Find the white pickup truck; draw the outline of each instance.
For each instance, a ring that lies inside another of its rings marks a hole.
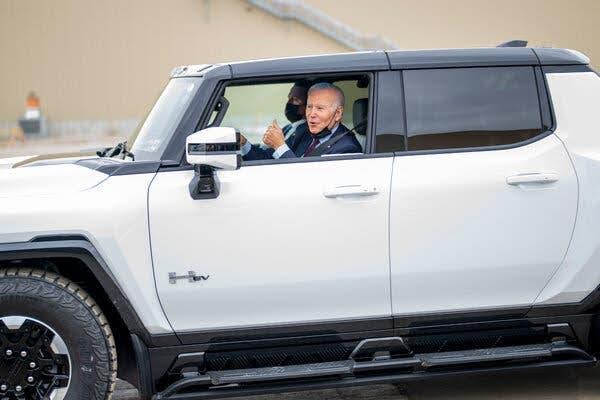
[[[589,59],[576,51],[546,48],[502,48],[414,51],[380,51],[180,67],[174,70],[169,83],[133,139],[92,156],[22,160],[0,171],[0,399],[110,399],[117,376],[136,385],[143,399],[203,399],[430,378],[451,374],[555,366],[595,366],[600,341],[600,129],[591,120],[600,109],[600,77],[589,67]],[[350,128],[345,134],[360,144],[361,152],[247,159],[241,149],[247,142],[269,155],[260,138],[271,119],[281,119],[287,93],[298,82],[334,84],[346,95],[340,122]]]

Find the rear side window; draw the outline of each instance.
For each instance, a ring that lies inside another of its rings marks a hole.
[[[528,140],[545,131],[542,125],[538,94],[533,67],[495,67],[493,68],[467,68],[405,71],[404,76],[408,145],[408,150],[428,150],[495,146],[512,144]]]

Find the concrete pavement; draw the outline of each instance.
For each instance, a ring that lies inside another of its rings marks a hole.
[[[244,400],[453,400],[457,399],[476,400],[508,399],[523,400],[600,400],[600,368],[561,368],[515,373],[501,373],[448,378],[412,383],[406,386],[406,393],[402,393],[392,385],[384,385],[305,392],[277,395],[245,397]],[[137,400],[136,391],[125,384],[120,383],[114,400]]]

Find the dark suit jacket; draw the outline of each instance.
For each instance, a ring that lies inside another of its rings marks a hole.
[[[306,123],[298,126],[293,134],[286,139],[286,143],[290,149],[281,156],[281,158],[290,158],[301,157],[309,146],[312,140],[312,136]],[[362,148],[360,144],[353,133],[349,133],[339,140],[334,143],[331,147],[326,149],[323,153],[324,154],[362,153]],[[250,151],[242,158],[246,160],[273,159],[274,150],[261,148],[260,146],[252,145]],[[328,141],[324,142],[317,147],[327,146],[328,142],[334,138],[347,132],[348,130],[345,126],[340,124],[334,134]]]
[[[345,126],[340,124],[335,132],[330,139],[320,144],[317,148],[324,146],[326,146],[326,150],[322,154],[362,153],[362,148],[360,144],[353,133],[344,134],[349,130]],[[306,125],[306,129],[300,132],[296,131],[296,134],[288,139],[292,139],[287,143],[290,150],[284,153],[280,158],[290,158],[301,157],[309,146],[312,141],[312,136]],[[340,135],[344,135],[341,139],[337,140],[331,147],[327,147],[329,142]]]

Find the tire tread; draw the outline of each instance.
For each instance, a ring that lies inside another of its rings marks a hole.
[[[111,399],[115,389],[117,377],[117,362],[116,343],[106,316],[88,293],[78,285],[70,280],[57,274],[51,272],[33,268],[21,267],[17,268],[0,269],[0,281],[4,278],[10,278],[6,281],[15,280],[14,287],[4,287],[0,294],[13,294],[19,291],[30,291],[37,289],[36,294],[42,297],[54,297],[54,300],[61,303],[61,298],[66,294],[70,296],[71,300],[82,304],[92,317],[102,333],[102,339],[92,335],[89,331],[84,329],[83,332],[89,336],[92,341],[97,343],[100,340],[104,340],[106,345],[108,360],[108,371],[100,371],[99,376],[107,376],[106,382],[97,382],[94,386],[96,393],[98,399],[103,398],[107,400]],[[42,291],[41,287],[35,288],[34,285],[24,288],[18,285],[16,278],[21,278],[32,281],[40,281],[50,285],[56,290],[52,291]]]

